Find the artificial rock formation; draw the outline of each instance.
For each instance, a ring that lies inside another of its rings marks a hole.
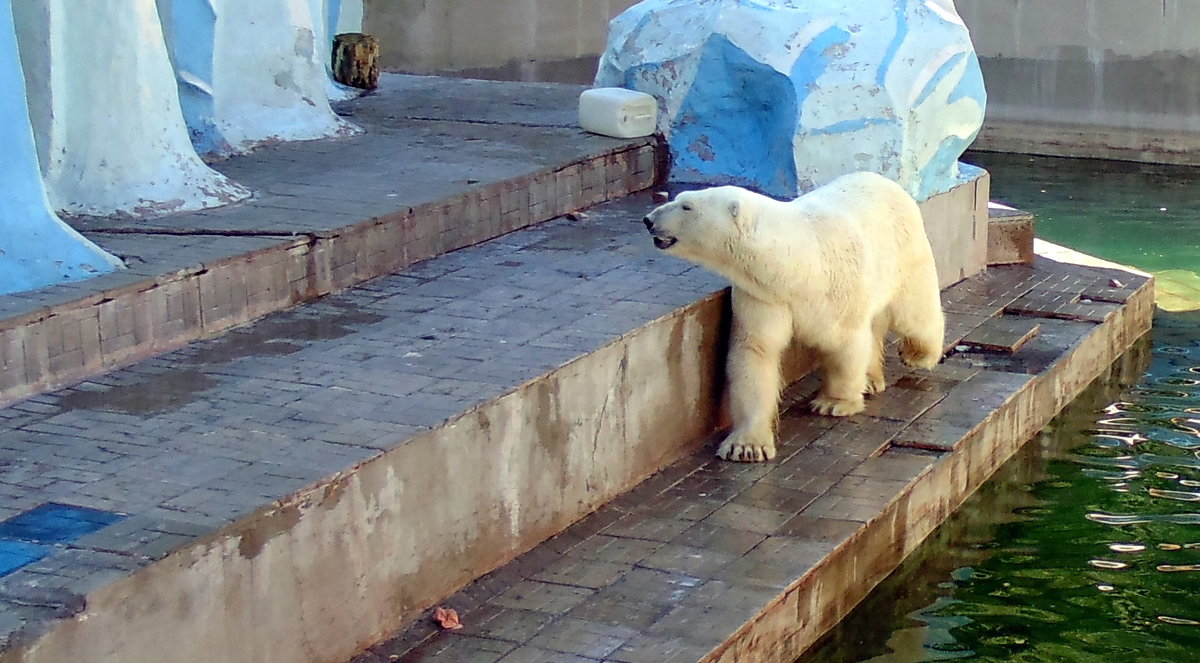
[[[167,32],[178,79],[183,111],[196,148],[203,153],[228,154],[242,152],[267,142],[315,139],[353,133],[357,130],[332,112],[327,95],[330,48],[326,14],[321,3],[308,0],[171,0]]]
[[[45,189],[54,209],[80,214],[145,216],[217,206],[245,198],[250,193],[203,164],[189,140],[154,0],[79,3],[72,0],[22,0],[12,6],[31,117]]]
[[[613,19],[595,85],[625,87],[655,95],[660,103],[659,127],[668,138],[672,154],[672,179],[683,182],[744,185],[779,197],[793,197],[850,171],[871,170],[894,178],[921,201],[960,182],[957,159],[982,126],[985,96],[981,72],[967,29],[948,0],[645,0]]]
[[[24,87],[24,79],[19,60],[10,0],[0,0],[0,149],[4,162],[0,169],[0,294],[25,291],[66,280],[79,280],[112,270],[120,265],[120,261],[80,235],[64,223],[50,210],[40,176],[38,160],[29,119]]]

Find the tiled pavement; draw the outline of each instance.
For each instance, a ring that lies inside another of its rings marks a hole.
[[[350,290],[53,393],[41,395],[0,410],[0,521],[51,501],[126,515],[120,522],[51,550],[49,555],[0,577],[0,641],[25,623],[73,613],[83,595],[269,503],[393,448],[452,417],[721,288],[718,278],[654,251],[637,222],[650,204],[649,196],[634,196],[594,211],[582,219],[561,219],[434,259]]]
[[[780,425],[779,457],[767,464],[734,464],[715,459],[707,448],[665,469],[605,507],[507,565],[482,577],[442,603],[459,612],[464,629],[444,632],[431,619],[420,620],[354,659],[354,663],[441,661],[524,663],[544,662],[685,663],[722,660],[789,661],[860,598],[964,496],[1075,394],[1146,328],[1150,297],[1145,278],[1121,276],[1121,288],[1110,284],[1115,272],[1039,260],[1036,266],[999,267],[945,291],[950,356],[933,371],[908,371],[889,358],[889,390],[870,401],[865,414],[841,420],[808,414],[803,403],[817,384],[808,377],[789,388]],[[963,335],[1002,341],[960,344]],[[776,637],[756,637],[755,623]]]

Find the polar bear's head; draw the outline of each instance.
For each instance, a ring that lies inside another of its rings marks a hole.
[[[680,193],[674,201],[662,205],[650,212],[643,220],[657,248],[707,265],[715,260],[723,262],[733,241],[751,232],[753,223],[747,192],[739,187],[724,186]]]

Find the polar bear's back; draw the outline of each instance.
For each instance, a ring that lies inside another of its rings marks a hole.
[[[924,238],[924,230],[918,205],[900,185],[881,175],[870,172],[858,172],[842,176],[793,201],[796,211],[815,224],[833,224],[828,230],[836,232],[836,225],[856,227],[877,237],[895,236],[899,249],[912,240]]]
[[[864,311],[871,317],[902,291],[918,283],[936,283],[932,254],[917,203],[901,186],[881,175],[863,172],[843,176],[791,202],[766,205],[777,210],[760,218],[759,237],[770,238],[777,248],[774,254],[787,259],[791,264],[775,266],[782,272],[790,272],[788,277],[773,279],[781,288],[778,297],[828,320]]]

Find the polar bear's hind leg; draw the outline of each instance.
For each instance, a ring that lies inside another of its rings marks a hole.
[[[867,387],[867,376],[875,351],[876,340],[869,325],[865,325],[843,341],[840,347],[823,349],[821,362],[823,368],[821,392],[810,404],[810,409],[819,414],[833,416],[847,416],[859,413],[865,409],[864,393]]]
[[[899,349],[900,358],[907,366],[926,369],[932,369],[942,358],[945,332],[944,318],[935,277],[931,275],[918,287],[911,288],[899,295],[890,308],[892,317],[891,326],[900,338]]]

